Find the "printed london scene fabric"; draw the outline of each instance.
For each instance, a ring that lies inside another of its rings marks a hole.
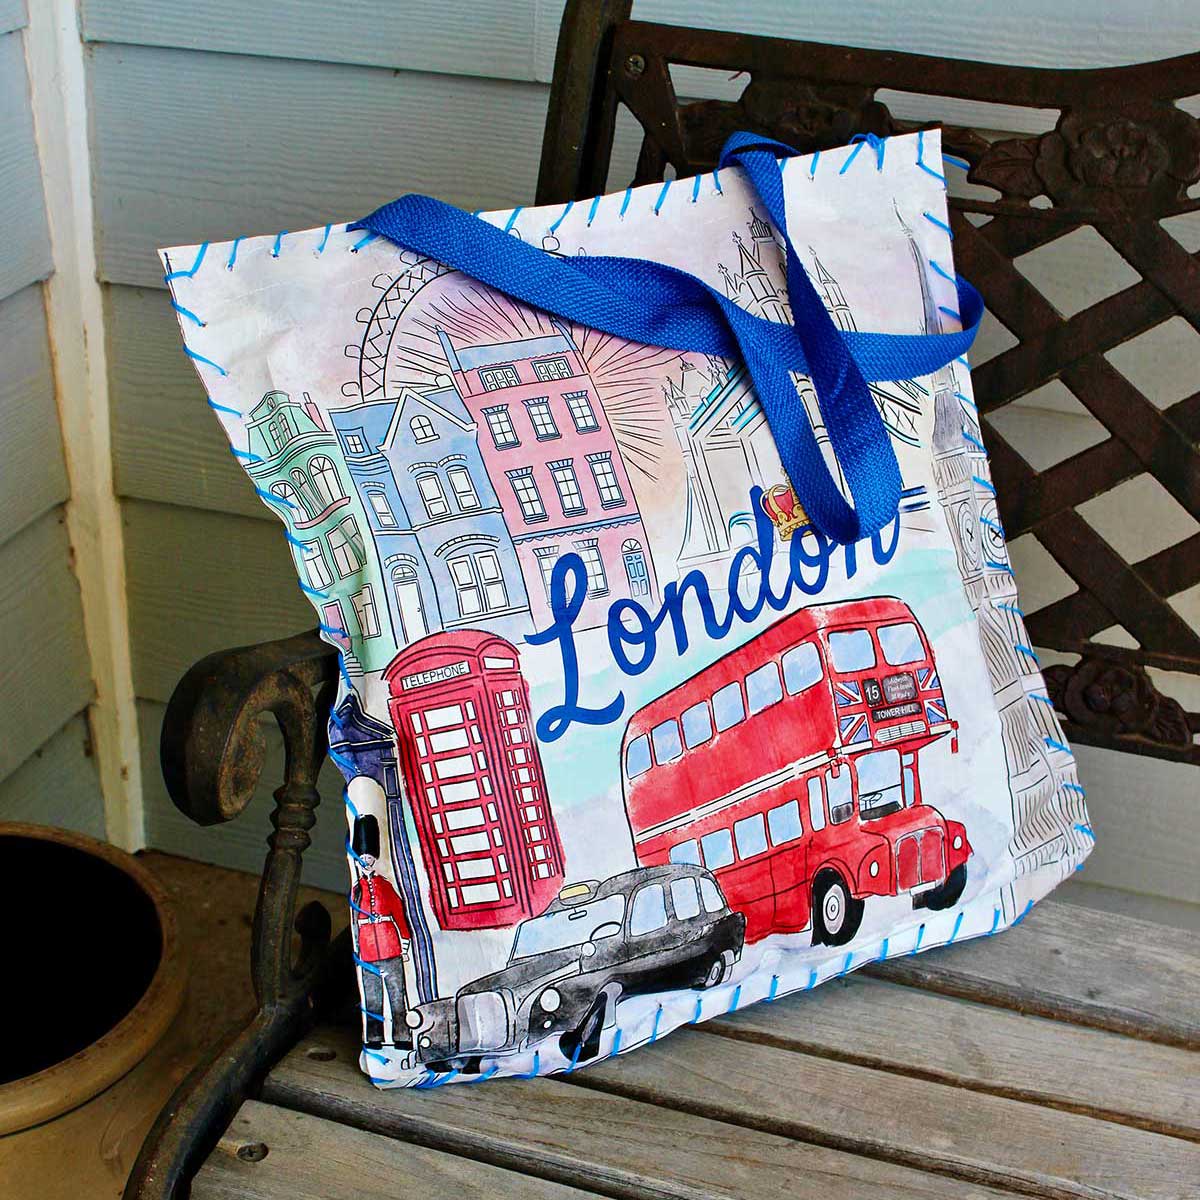
[[[1024,629],[964,360],[930,377],[871,386],[903,473],[898,519],[862,543],[839,548],[811,527],[783,471],[771,432],[741,362],[622,341],[530,308],[436,262],[341,225],[169,250],[162,255],[187,347],[233,449],[282,531],[325,638],[340,650],[341,684],[330,725],[330,753],[344,773],[351,916],[362,1001],[363,1069],[382,1086],[571,1070],[659,1038],[677,1026],[803,989],[867,962],[1002,930],[1081,863],[1092,843],[1081,790]],[[805,268],[840,329],[908,333],[958,328],[938,134],[791,160],[783,167],[790,228]],[[574,203],[486,214],[482,218],[550,254],[643,256],[688,270],[766,318],[789,321],[780,241],[735,170]],[[797,380],[819,440],[828,444],[811,385]]]

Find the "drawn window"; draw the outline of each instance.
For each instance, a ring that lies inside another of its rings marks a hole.
[[[532,468],[525,468],[507,472],[508,476],[526,522],[532,522],[546,519],[546,512],[532,474]]]
[[[450,509],[440,479],[436,475],[427,473],[417,477],[417,485],[429,518],[437,518],[449,515]]]
[[[519,445],[519,440],[510,418],[508,405],[487,408],[483,410],[495,447],[501,449]]]
[[[566,393],[565,399],[577,432],[587,432],[599,429],[599,424],[597,420],[589,397],[586,391]]]
[[[487,611],[496,611],[508,607],[508,597],[498,556],[495,551],[487,550],[478,553],[475,557],[475,562],[483,587]]]
[[[363,540],[355,519],[350,516],[340,522],[339,527],[343,532],[347,540],[356,552],[359,565],[365,562],[365,550]]]
[[[641,735],[628,744],[626,751],[626,773],[628,778],[633,779],[647,771],[651,765],[649,738],[645,735]]]
[[[611,453],[606,452],[595,455],[588,455],[588,459],[600,498],[602,508],[608,508],[624,504],[624,496],[617,476],[611,461]]]
[[[480,507],[480,502],[468,470],[460,465],[448,468],[447,474],[459,508],[463,511],[471,511]]]
[[[740,684],[736,681],[716,691],[713,697],[712,704],[716,730],[719,733],[732,727],[744,719],[745,713]]]
[[[631,936],[639,936],[664,928],[667,923],[667,917],[664,887],[660,884],[649,884],[639,889],[635,895],[630,909],[629,930]]]
[[[750,715],[755,714],[776,703],[783,698],[778,665],[774,661],[770,661],[746,676],[746,693]]]
[[[674,761],[681,757],[683,750],[678,725],[674,719],[669,719],[654,727],[651,735],[654,748],[654,755],[656,763],[660,765]]]
[[[468,555],[449,560],[448,566],[457,594],[460,615],[464,617],[478,614],[483,611],[482,595],[478,580]]]
[[[900,755],[895,748],[876,751],[857,756],[854,761],[858,782],[859,810],[863,821],[877,819],[899,811],[906,805],[902,791]]]
[[[570,366],[566,358],[557,357],[533,362],[533,366],[536,378],[540,381],[547,381],[571,378]]]
[[[853,814],[853,789],[849,769],[843,769],[836,777],[830,772],[825,773],[828,792],[829,812],[831,824],[840,824],[850,819]]]
[[[353,574],[362,565],[354,552],[354,547],[346,535],[346,531],[340,526],[329,530],[329,550],[334,558],[334,568],[343,579]]]
[[[884,659],[891,665],[905,665],[920,661],[927,656],[916,626],[911,622],[904,623],[880,627],[877,632]]]
[[[765,825],[762,813],[755,813],[734,823],[734,831],[739,860],[746,860],[766,851],[767,845]]]
[[[795,695],[820,681],[823,673],[818,648],[814,642],[805,642],[788,650],[782,657],[783,675],[786,688],[789,695]]]
[[[829,634],[829,646],[834,669],[840,672],[855,672],[869,669],[875,666],[876,661],[873,641],[869,631],[865,629],[833,632]]]
[[[712,723],[709,708],[706,701],[702,701],[684,711],[681,718],[684,742],[686,746],[690,749],[708,740],[712,735]]]
[[[826,824],[823,799],[823,791],[820,777],[814,776],[809,778],[807,784],[810,824],[814,832],[824,829]]]
[[[699,881],[700,892],[705,911],[710,914],[721,912],[725,907],[725,903],[719,889],[714,881],[706,876],[700,876]]]
[[[367,452],[367,445],[361,430],[352,432],[348,432],[342,435],[342,439],[347,453],[352,454],[363,454]]]
[[[294,512],[304,512],[300,496],[295,487],[287,481],[281,481],[272,485],[270,491],[275,496],[290,510]]]
[[[380,528],[397,528],[397,521],[384,493],[373,489],[368,492],[369,501]]]
[[[571,460],[561,460],[549,464],[564,516],[580,514],[586,510],[573,465]]]
[[[705,865],[712,871],[729,865],[734,862],[733,842],[730,830],[722,828],[714,831],[706,835],[701,839],[701,843]]]
[[[296,468],[291,471],[291,479],[307,515],[311,517],[314,511],[311,497],[309,480],[302,470]]]
[[[779,846],[795,840],[802,836],[803,830],[798,801],[794,799],[769,810],[767,817],[768,828],[772,845]]]
[[[448,567],[456,590],[461,617],[466,617],[508,608],[508,598],[497,554],[487,549],[474,555],[463,555],[449,560]]]
[[[514,366],[506,364],[481,369],[479,373],[480,381],[485,391],[492,391],[507,387],[518,385],[520,381],[518,372]]]
[[[315,488],[324,508],[346,497],[336,470],[330,458],[323,456],[315,456],[309,463],[309,469]]]
[[[672,902],[676,918],[682,920],[687,920],[698,916],[701,910],[700,899],[696,879],[693,875],[687,877],[673,880],[670,885]]]
[[[558,547],[536,548],[535,553],[542,581],[544,586],[548,602],[550,598],[553,572],[558,555]]]
[[[558,438],[560,434],[554,419],[547,397],[541,397],[524,401],[537,441]]]
[[[379,636],[380,630],[372,588],[368,585],[352,596],[352,601],[363,638],[370,638]]]
[[[304,562],[309,585],[316,589],[321,590],[329,586],[333,580],[326,560],[320,544],[316,542],[305,542],[303,546],[302,555]]]
[[[575,549],[584,564],[588,579],[588,596],[606,595],[609,589],[605,569],[595,540],[591,540],[575,544]]]
[[[418,414],[410,420],[410,430],[415,441],[420,443],[438,440],[439,436],[430,418],[422,414]]]
[[[695,839],[691,839],[671,847],[669,854],[669,861],[674,864],[702,865],[699,842]]]

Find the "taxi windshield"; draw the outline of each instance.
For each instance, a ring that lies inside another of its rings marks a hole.
[[[606,925],[620,926],[623,921],[626,897],[622,894],[617,894],[572,908],[563,908],[523,922],[518,928],[510,961],[546,952],[580,945],[592,939],[595,931]]]

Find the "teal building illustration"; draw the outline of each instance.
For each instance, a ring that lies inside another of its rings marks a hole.
[[[326,633],[339,643],[349,675],[381,670],[390,662],[395,644],[375,554],[368,552],[363,540],[369,525],[335,434],[326,428],[320,412],[305,393],[302,402],[279,390],[266,393],[249,414],[246,468],[261,496],[285,517],[301,587],[317,604]],[[351,653],[350,637],[360,637],[358,654]]]

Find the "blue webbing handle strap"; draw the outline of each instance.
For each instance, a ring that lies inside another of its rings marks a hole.
[[[644,259],[600,256],[558,257],[544,252],[463,211],[426,196],[406,195],[348,227],[363,229],[457,269],[506,294],[557,316],[639,343],[744,360],[775,439],[784,469],[813,525],[840,544],[858,540],[892,522],[898,509],[901,481],[892,445],[867,386],[868,380],[906,379],[930,374],[970,348],[983,304],[972,287],[960,280],[957,287],[964,331],[952,334],[896,335],[838,331],[808,278],[787,236],[783,189],[776,158],[796,153],[781,143],[737,133],[727,141],[720,163],[741,165],[787,244],[787,284],[795,324],[777,323],[755,316],[700,280],[680,270]],[[793,376],[799,374],[811,377],[828,434],[855,504],[848,504],[823,458]]]

